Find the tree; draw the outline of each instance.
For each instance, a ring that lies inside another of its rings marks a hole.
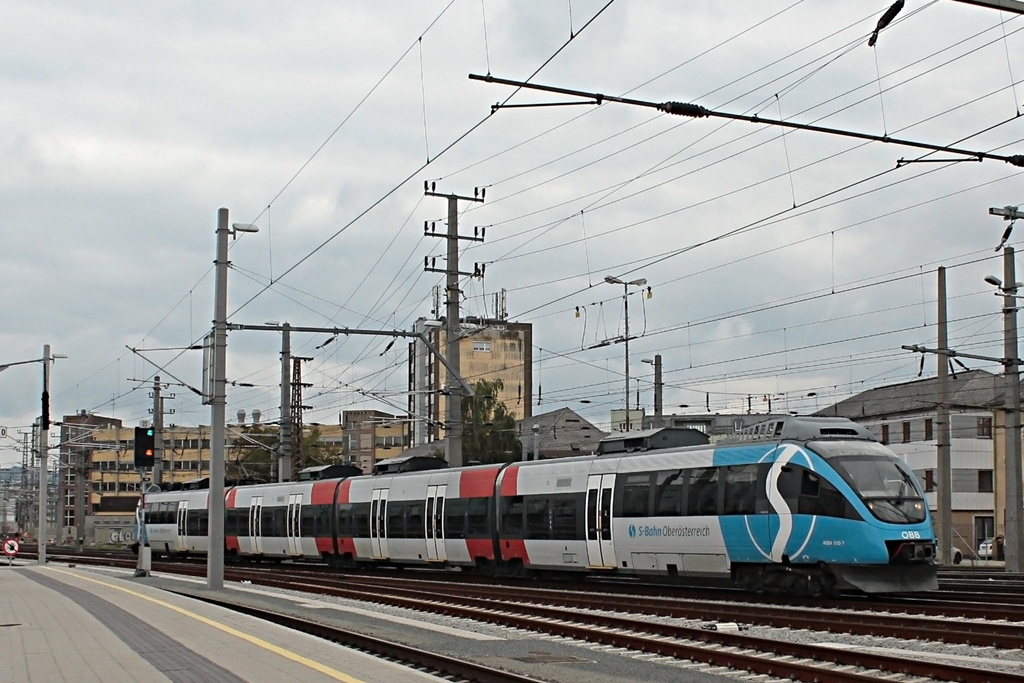
[[[313,425],[302,437],[302,466],[305,467],[335,464],[341,461],[343,449],[340,444],[327,443],[322,440],[322,434],[319,426]]]
[[[463,399],[462,404],[463,430],[462,439],[462,450],[464,462],[477,461],[481,463],[501,463],[519,460],[522,446],[519,437],[515,418],[509,411],[505,404],[497,399],[498,392],[503,389],[503,382],[499,379],[492,380],[480,380],[475,383],[473,396]]]

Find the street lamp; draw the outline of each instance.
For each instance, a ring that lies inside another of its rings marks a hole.
[[[1007,247],[1003,250],[1004,262],[1004,279],[989,274],[983,280],[997,288],[996,296],[1003,296],[1004,336],[1004,349],[1003,358],[1005,386],[1004,396],[1005,426],[1005,534],[1004,538],[1005,568],[1007,572],[1021,572],[1024,567],[1024,494],[1022,487],[1020,396],[1020,383],[1016,317],[1018,292],[1024,285],[1015,278],[1014,248]]]
[[[636,286],[641,287],[647,283],[645,277],[630,281],[625,281],[617,277],[611,276],[604,276],[604,282],[611,284],[621,284],[624,288],[624,312],[625,376],[625,408],[626,412],[625,416],[624,427],[625,432],[631,431],[631,427],[629,403],[629,338],[628,293],[629,286]]]

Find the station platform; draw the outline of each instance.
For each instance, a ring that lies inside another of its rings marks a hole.
[[[0,682],[61,683],[125,683],[167,681],[178,683],[221,683],[278,681],[370,683],[436,683],[440,679],[335,644],[163,590],[145,583],[60,565],[1,564],[0,575]]]

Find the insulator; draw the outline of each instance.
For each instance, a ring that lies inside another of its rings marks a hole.
[[[648,299],[652,299],[653,297],[653,293],[652,288],[648,285],[646,292],[646,298]]]
[[[428,181],[425,180],[424,183],[424,189],[425,193],[429,188]]]
[[[481,193],[480,197],[482,201],[485,197],[486,191],[486,187],[485,187],[481,189]]]
[[[575,316],[576,318],[580,318],[581,316],[580,312],[580,308],[581,307],[577,306],[575,308]]]

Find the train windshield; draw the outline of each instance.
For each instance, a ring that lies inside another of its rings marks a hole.
[[[869,442],[830,442],[813,442],[812,449],[826,459],[858,494],[875,517],[884,522],[900,524],[922,523],[926,518],[926,505],[923,494],[912,472],[883,445]]]

